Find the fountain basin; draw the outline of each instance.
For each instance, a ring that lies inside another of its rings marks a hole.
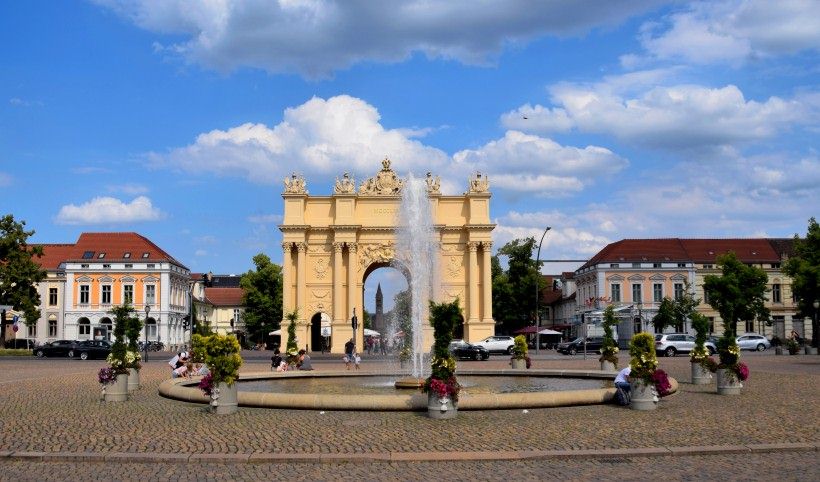
[[[238,405],[246,407],[299,409],[314,410],[395,411],[427,411],[427,395],[419,391],[397,390],[394,394],[374,395],[357,395],[309,393],[279,393],[243,391],[239,381]],[[492,393],[466,394],[459,398],[459,410],[484,410],[536,408],[599,404],[609,403],[616,392],[613,386],[609,388],[519,393]],[[458,371],[457,376],[550,377],[581,378],[605,380],[614,380],[614,374],[593,370],[527,370],[525,374],[518,370],[470,370]],[[206,404],[210,400],[197,388],[198,378],[191,379],[170,379],[160,383],[159,392],[164,397],[187,402]],[[241,380],[266,380],[280,378],[348,378],[383,377],[385,374],[352,374],[348,371],[313,372],[266,372],[241,374]],[[675,379],[670,378],[673,392],[677,390],[678,385]]]

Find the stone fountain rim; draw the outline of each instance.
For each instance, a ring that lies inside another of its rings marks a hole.
[[[351,395],[267,393],[238,391],[238,404],[245,407],[318,410],[389,411],[427,411],[427,394],[417,392],[409,394],[401,391],[391,395]],[[458,410],[493,410],[602,404],[610,402],[615,392],[613,388],[542,392],[464,395],[458,400]],[[583,378],[613,380],[615,373],[596,370],[553,370],[539,369],[521,370],[504,369],[500,370],[459,370],[456,374],[467,376],[509,376]],[[196,386],[200,378],[190,379],[170,379],[161,383],[158,390],[161,396],[180,401],[205,404],[210,400]],[[352,373],[348,371],[295,371],[291,372],[259,372],[242,374],[241,380],[260,380],[290,378],[302,378],[381,377],[392,374],[376,373]],[[678,382],[670,377],[673,393],[678,389]]]

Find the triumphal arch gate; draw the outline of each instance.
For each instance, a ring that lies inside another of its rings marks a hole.
[[[397,222],[404,182],[391,168],[389,159],[385,159],[376,175],[359,184],[346,172],[337,179],[331,196],[308,195],[306,179],[297,174],[285,179],[283,223],[279,227],[283,234],[283,314],[298,310],[296,335],[299,346],[319,351],[324,335],[330,334],[330,351],[343,354],[345,343],[354,336],[351,320],[355,310],[359,321],[356,344],[361,350],[363,338],[364,281],[373,270],[390,265],[395,259]],[[489,215],[490,192],[488,178],[477,172],[467,179],[467,191],[462,195],[442,195],[439,190],[439,178],[428,173],[426,183],[438,250],[437,261],[440,290],[432,296],[436,302],[450,302],[458,297],[463,310],[463,337],[473,342],[494,334],[491,282],[492,225]],[[424,346],[432,346],[432,328],[424,321]],[[288,320],[282,319],[282,345],[286,344]]]

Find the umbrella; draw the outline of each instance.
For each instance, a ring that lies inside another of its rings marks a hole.
[[[545,328],[538,332],[541,335],[562,335],[562,333],[561,332]]]
[[[536,333],[538,327],[534,326],[527,326],[525,327],[520,329],[514,332],[516,334],[532,334]]]
[[[381,334],[380,333],[374,330],[365,328],[363,332],[364,336],[378,336]]]
[[[282,332],[281,333],[281,329],[277,329],[279,330],[275,330],[269,333],[270,336],[281,336]]]

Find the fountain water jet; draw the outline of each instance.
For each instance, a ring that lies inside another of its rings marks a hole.
[[[426,316],[428,312],[428,303],[438,292],[437,244],[426,183],[423,179],[416,179],[410,172],[404,184],[398,219],[396,254],[397,261],[409,272],[410,312],[412,335],[411,378],[397,381],[396,387],[418,387],[425,377],[424,355],[429,347],[423,347],[423,328],[426,324]]]

